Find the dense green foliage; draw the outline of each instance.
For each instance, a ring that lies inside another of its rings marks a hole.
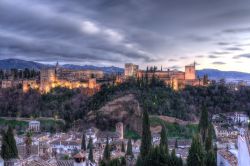
[[[171,166],[181,166],[183,165],[182,160],[181,158],[177,157],[175,153],[175,149],[172,150],[171,155],[169,155],[168,144],[167,135],[165,126],[163,126],[161,132],[161,138],[160,145],[155,147],[151,146],[149,151],[145,157],[143,157],[139,156],[136,163],[136,166],[150,166],[157,165],[162,166],[166,165]]]
[[[40,127],[41,131],[48,131],[52,132],[52,133],[57,131],[61,131],[65,129],[64,127],[65,125],[63,121],[62,120],[50,119],[44,119],[37,118],[36,120],[40,121]],[[19,132],[16,134],[21,134],[25,132],[28,127],[28,122],[23,119],[15,119],[17,120],[12,119],[8,119],[0,118],[0,129],[1,127],[4,128],[6,126],[11,126],[12,128],[17,130]]]
[[[192,141],[191,148],[190,147],[189,152],[187,160],[187,166],[192,166],[197,165],[201,166],[205,166],[205,153],[200,136],[197,134],[198,135],[194,136]]]
[[[152,140],[151,136],[150,125],[148,113],[147,111],[144,111],[143,114],[142,131],[141,147],[140,148],[140,156],[141,156],[143,160],[145,156],[149,153],[151,146],[151,138]]]
[[[34,90],[24,93],[19,89],[0,89],[0,116],[9,117],[56,117],[60,119],[64,119],[66,123],[65,129],[69,128],[71,124],[75,120],[84,118],[89,111],[95,111],[97,110],[108,102],[120,96],[127,94],[134,94],[139,102],[143,110],[147,110],[149,114],[158,115],[165,115],[174,117],[185,120],[193,120],[200,115],[200,111],[203,106],[206,107],[209,113],[232,111],[245,111],[250,114],[250,87],[243,87],[236,91],[229,88],[222,84],[211,85],[207,87],[186,87],[184,90],[174,91],[170,88],[163,85],[163,83],[155,78],[150,80],[146,78],[135,80],[131,80],[118,85],[104,85],[100,91],[92,96],[87,96],[84,90],[76,89],[71,90],[66,88],[62,88],[58,87],[53,89],[50,93],[42,94]],[[105,122],[100,122],[99,127]],[[95,119],[101,119],[98,115]],[[51,130],[56,130],[52,128]]]
[[[131,156],[132,158],[133,154],[132,149],[132,144],[131,139],[129,139],[127,144],[127,148],[126,155]]]
[[[4,160],[6,160],[16,158],[18,158],[18,151],[16,146],[16,142],[14,136],[12,127],[9,126],[7,131],[2,131],[2,138],[1,155]]]
[[[102,160],[99,165],[102,166],[126,166],[126,161],[124,157],[119,157],[121,158],[116,158],[111,160],[107,162],[105,162]]]
[[[192,139],[193,135],[198,132],[198,125],[192,124],[184,125],[180,125],[176,123],[168,123],[165,121],[164,121],[157,117],[152,117],[151,116],[150,121],[151,126],[159,126],[157,125],[165,126],[166,129],[168,134],[167,134],[169,138],[179,138],[188,139]]]
[[[86,149],[86,139],[85,134],[84,132],[82,136],[81,149],[85,151]]]
[[[162,129],[160,135],[161,136],[160,143],[160,147],[164,150],[165,150],[168,155],[168,142],[166,129],[165,125],[162,125]]]
[[[191,148],[189,149],[189,153],[187,161],[187,165],[190,166],[196,165],[207,166],[216,166],[216,151],[213,146],[213,139],[212,141],[213,135],[213,128],[211,123],[209,120],[207,111],[205,107],[204,107],[202,111],[201,117],[199,123],[199,133],[195,134],[197,135],[193,137]]]
[[[103,160],[105,161],[109,161],[111,156],[110,147],[109,142],[107,137],[106,144],[103,154]]]
[[[93,141],[91,137],[90,137],[88,145],[89,153],[88,159],[92,162],[94,162],[93,151]]]
[[[124,133],[124,137],[128,139],[130,139],[137,140],[141,138],[141,137],[137,132],[126,128]]]

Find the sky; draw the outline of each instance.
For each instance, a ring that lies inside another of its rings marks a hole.
[[[250,0],[150,0],[0,0],[0,59],[15,58],[53,64],[57,61],[61,64],[67,64],[107,66],[114,66],[123,67],[125,63],[133,63],[137,64],[142,68],[149,66],[155,65],[159,67],[183,70],[185,65],[196,62],[198,69],[209,68],[213,68],[221,70],[229,70],[250,72]]]

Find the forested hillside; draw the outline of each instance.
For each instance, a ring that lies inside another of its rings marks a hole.
[[[109,85],[103,86],[101,91],[92,96],[87,96],[82,90],[78,89],[71,90],[64,88],[55,88],[50,93],[44,94],[32,90],[24,94],[20,89],[1,89],[0,94],[0,116],[7,117],[54,117],[64,119],[69,126],[74,120],[88,118],[87,113],[91,111],[94,112],[98,110],[108,102],[125,95],[129,94],[133,94],[143,110],[148,110],[149,113],[153,115],[165,115],[174,117],[185,120],[194,120],[199,115],[202,105],[205,105],[210,113],[236,111],[243,111],[250,112],[250,87],[243,87],[237,91],[230,90],[222,84],[218,85],[211,85],[207,87],[188,87],[179,91],[174,91],[170,88],[163,85],[161,81],[155,80],[149,81],[145,80],[132,80],[117,86]],[[130,112],[129,107],[127,107]]]

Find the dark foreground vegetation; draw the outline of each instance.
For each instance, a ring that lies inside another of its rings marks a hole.
[[[186,87],[185,89],[178,91],[174,91],[169,87],[164,86],[163,83],[156,79],[149,81],[145,78],[141,80],[131,80],[116,86],[114,85],[106,85],[102,87],[101,91],[92,96],[88,96],[79,89],[72,90],[58,87],[54,89],[49,93],[45,94],[41,94],[34,90],[24,93],[19,89],[0,89],[0,117],[51,117],[65,120],[67,126],[69,126],[74,120],[85,118],[89,111],[96,111],[108,102],[122,95],[131,93],[135,95],[143,109],[148,111],[151,115],[165,115],[174,117],[185,120],[193,120],[200,115],[200,112],[202,105],[206,107],[209,113],[227,112],[234,111],[245,111],[250,114],[250,87],[243,87],[236,91],[228,88],[223,84],[211,85],[207,87]]]

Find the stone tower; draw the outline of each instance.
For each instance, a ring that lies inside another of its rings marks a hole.
[[[196,78],[195,61],[194,64],[193,64],[186,66],[185,67],[185,80],[195,80]]]
[[[116,125],[116,132],[120,134],[120,139],[123,139],[124,137],[123,138],[124,134],[123,127],[123,123],[122,122],[118,122]]]

